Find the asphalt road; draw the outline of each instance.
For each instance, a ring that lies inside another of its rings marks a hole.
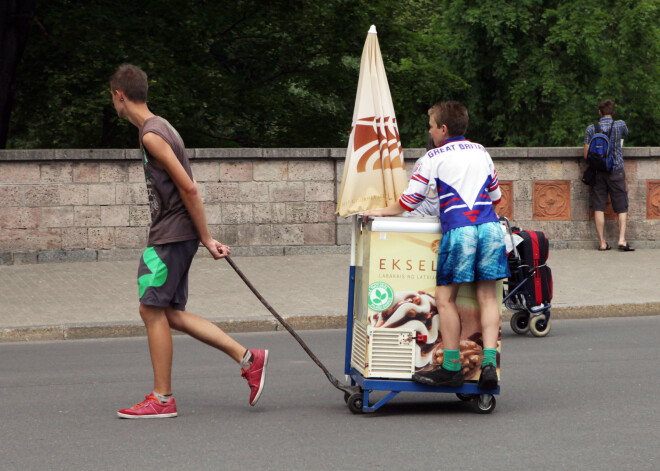
[[[286,331],[235,335],[246,346],[270,348],[272,355],[265,392],[256,408],[248,406],[248,389],[236,365],[220,353],[185,337],[175,337],[174,389],[179,410],[179,418],[137,421],[116,419],[115,410],[139,402],[151,387],[151,370],[145,338],[0,344],[0,468],[4,470],[323,470],[383,469],[388,470],[530,470],[659,470],[658,427],[660,420],[660,349],[657,338],[660,327],[660,316],[556,321],[548,338],[517,336],[505,325],[503,336],[503,381],[495,412],[479,416],[452,394],[402,393],[374,414],[353,415],[343,401],[343,393],[331,387],[320,370]],[[300,332],[303,338],[336,377],[343,380],[344,331],[338,330]]]

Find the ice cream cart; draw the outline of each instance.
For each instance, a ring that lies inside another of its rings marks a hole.
[[[443,354],[442,338],[439,332],[439,318],[434,297],[438,248],[441,235],[439,218],[432,217],[398,217],[366,218],[352,215],[352,245],[346,342],[345,372],[352,385],[359,386],[359,392],[345,395],[346,404],[353,413],[374,412],[402,391],[452,393],[464,401],[469,401],[477,413],[491,413],[496,405],[495,396],[501,389],[482,391],[477,386],[483,354],[480,318],[474,284],[462,285],[456,300],[461,321],[460,356],[465,382],[461,387],[432,387],[411,381],[413,373],[431,369],[442,362]],[[370,395],[375,391],[388,391],[387,396],[370,405]],[[498,343],[497,370],[500,375],[501,334]]]

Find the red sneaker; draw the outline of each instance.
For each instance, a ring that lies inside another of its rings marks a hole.
[[[252,407],[257,403],[263,390],[265,379],[266,368],[268,360],[268,350],[250,350],[253,356],[253,361],[250,367],[246,370],[242,370],[242,376],[246,379],[251,390],[250,399],[249,403]]]
[[[173,397],[166,403],[160,403],[152,394],[145,396],[145,400],[130,408],[122,409],[117,412],[118,417],[122,418],[133,419],[158,418],[168,418],[175,417],[178,415],[175,401]]]

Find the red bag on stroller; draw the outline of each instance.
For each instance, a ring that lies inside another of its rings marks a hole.
[[[545,265],[549,254],[549,243],[543,232],[537,231],[521,231],[516,234],[524,240],[517,246],[521,261],[521,266],[525,278],[527,278],[534,268],[536,268],[534,275],[528,278],[527,283],[524,290],[527,306],[531,307],[548,303],[552,300],[553,294],[553,289],[551,269]]]

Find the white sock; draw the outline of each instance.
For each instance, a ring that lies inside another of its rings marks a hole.
[[[167,395],[163,395],[153,392],[153,396],[161,403],[165,403],[169,401],[169,399],[173,397],[173,395],[171,394]]]
[[[240,364],[241,368],[245,370],[249,368],[251,366],[253,359],[250,350],[247,350],[245,355],[241,361]]]

